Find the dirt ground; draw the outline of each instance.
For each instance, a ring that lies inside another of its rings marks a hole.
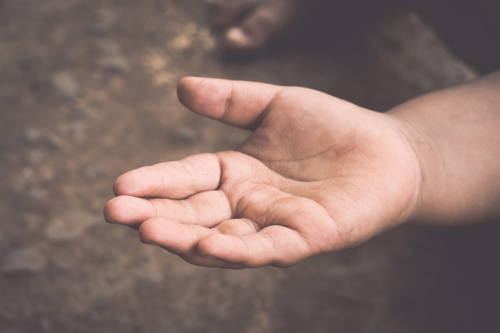
[[[101,209],[112,195],[112,181],[123,172],[144,165],[179,159],[191,154],[232,149],[249,134],[191,114],[176,101],[175,84],[183,76],[194,75],[259,81],[318,89],[381,112],[413,96],[469,80],[478,74],[451,53],[430,28],[415,13],[396,13],[382,24],[353,35],[353,43],[338,42],[327,32],[316,42],[306,40],[303,26],[278,41],[276,45],[241,62],[220,53],[216,35],[209,29],[202,0],[0,0],[0,333],[71,332],[499,332],[498,226],[493,224],[451,229],[434,229],[412,226],[400,227],[351,250],[315,257],[288,269],[267,268],[237,271],[193,267],[167,252],[141,244],[133,230],[104,223]]]

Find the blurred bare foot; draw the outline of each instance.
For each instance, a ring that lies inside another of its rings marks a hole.
[[[224,29],[223,42],[225,47],[230,50],[237,51],[250,51],[259,49],[263,46],[272,38],[289,26],[305,7],[306,3],[313,0],[205,0],[212,6],[211,15],[211,22],[214,27]]]

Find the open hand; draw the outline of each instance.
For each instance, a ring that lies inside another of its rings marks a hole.
[[[138,228],[140,239],[145,243],[159,246],[196,265],[213,267],[240,268],[269,265],[287,267],[313,255],[353,246],[405,221],[414,214],[418,200],[420,176],[419,163],[399,121],[390,115],[374,112],[322,93],[304,88],[284,87],[258,83],[197,78],[184,78],[178,85],[179,100],[194,112],[230,125],[255,130],[250,138],[235,151],[195,155],[180,161],[163,163],[134,170],[119,177],[114,184],[115,198],[109,201],[105,208],[106,221]]]

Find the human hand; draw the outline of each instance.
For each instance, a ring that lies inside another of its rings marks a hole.
[[[419,194],[419,163],[399,121],[390,115],[374,112],[322,93],[304,88],[286,87],[257,83],[196,78],[184,78],[178,85],[179,100],[194,112],[230,125],[255,130],[250,138],[235,151],[195,155],[180,161],[163,163],[134,170],[119,177],[114,184],[115,198],[109,201],[105,208],[106,221],[138,228],[140,239],[145,243],[159,246],[195,265],[230,268],[257,267],[267,265],[287,267],[313,255],[353,246],[405,221],[415,212]]]

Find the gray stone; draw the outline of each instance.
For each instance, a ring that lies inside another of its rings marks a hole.
[[[25,161],[27,166],[34,166],[39,164],[43,159],[44,155],[42,151],[38,150],[34,150],[27,153],[26,157],[26,161]]]
[[[26,128],[24,132],[24,137],[25,141],[32,145],[37,145],[39,144],[44,140],[42,132],[38,129],[34,128]]]
[[[12,321],[16,321],[18,318],[18,316],[14,313],[0,308],[0,320]]]
[[[109,9],[105,8],[100,8],[96,11],[94,19],[90,23],[88,27],[90,33],[97,34],[101,34],[106,32],[110,30],[113,26],[117,20],[117,16],[115,12]]]
[[[32,213],[25,213],[21,215],[22,220],[28,229],[33,230],[35,229],[42,224],[42,217],[36,214]]]
[[[84,120],[92,119],[96,118],[96,115],[94,111],[90,108],[86,106],[79,106],[74,109],[79,117]]]
[[[70,101],[74,100],[79,94],[79,88],[77,83],[74,77],[71,73],[63,71],[64,72],[59,72],[53,75],[52,81],[54,86],[55,91],[63,98]]]
[[[10,189],[14,194],[19,195],[23,193],[26,188],[26,183],[23,179],[19,179],[13,183],[10,188]]]
[[[93,181],[99,178],[107,175],[106,171],[103,167],[95,165],[91,165],[83,168],[83,174],[87,180]]]
[[[121,74],[127,71],[128,69],[128,63],[126,59],[122,56],[120,55],[111,55],[109,56],[103,57],[103,58],[99,60],[99,65],[100,67],[103,71],[115,74]]]
[[[35,273],[39,272],[45,268],[47,260],[37,251],[33,249],[29,248],[22,248],[17,250],[16,250],[7,255],[3,262],[2,271],[5,274],[28,273]]]
[[[54,149],[59,150],[64,150],[67,148],[67,144],[59,137],[53,134],[52,134],[47,137],[47,142],[48,146]]]
[[[85,135],[85,124],[82,120],[78,120],[73,124],[72,129],[73,138],[77,141],[81,141],[84,139]]]
[[[39,172],[41,179],[46,182],[52,182],[55,180],[56,176],[56,172],[55,168],[51,165],[44,165],[40,167]]]
[[[184,144],[190,144],[194,142],[195,138],[195,134],[193,130],[189,128],[180,128],[175,134],[175,139],[177,143]]]
[[[45,200],[48,196],[48,193],[44,190],[40,188],[35,187],[30,189],[29,189],[27,193],[28,198],[34,201],[40,202]]]
[[[52,328],[52,324],[50,320],[46,317],[43,317],[40,322],[40,326],[42,329],[42,331],[48,333],[53,331]]]
[[[120,55],[121,55],[120,47],[116,42],[107,40],[101,41],[103,40],[96,42],[95,47],[96,49],[101,56]]]
[[[154,285],[159,283],[163,281],[163,275],[158,271],[151,271],[145,270],[147,271],[141,272],[138,276],[138,281],[146,285]]]
[[[89,320],[90,321],[94,323],[98,323],[100,320],[101,319],[99,314],[93,311],[92,311],[88,313],[87,316]]]
[[[75,209],[64,212],[58,217],[52,220],[46,228],[45,230],[45,234],[50,241],[62,241],[60,242],[76,240],[81,237],[91,228],[102,222],[103,218],[99,215],[92,214],[83,210]]]

